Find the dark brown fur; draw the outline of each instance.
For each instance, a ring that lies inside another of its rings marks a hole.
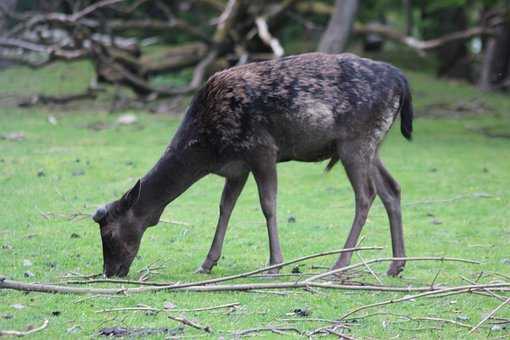
[[[395,257],[405,257],[400,212],[400,188],[383,166],[377,155],[378,148],[399,113],[402,117],[401,131],[409,140],[412,130],[412,112],[411,97],[406,79],[398,69],[387,64],[357,57],[351,54],[333,55],[311,53],[236,67],[214,74],[196,95],[180,127],[168,148],[156,165],[126,196],[137,198],[128,203],[123,199],[112,203],[95,219],[101,224],[106,274],[126,274],[146,227],[156,224],[165,206],[203,176],[214,173],[227,178],[220,206],[220,217],[212,247],[200,270],[209,272],[218,260],[230,215],[249,173],[253,173],[258,186],[262,209],[266,217],[270,241],[270,264],[282,262],[276,224],[276,163],[293,160],[312,162],[329,159],[328,170],[341,159],[355,192],[356,204],[356,216],[345,247],[354,247],[375,194],[379,194],[388,211]],[[115,265],[109,265],[112,257],[123,258],[107,249],[124,249],[126,261],[117,260]],[[395,276],[404,266],[403,261],[395,261],[388,273]],[[344,253],[334,267],[341,267],[349,263],[351,254]],[[129,234],[131,242],[137,246],[126,245],[123,234]],[[116,211],[116,217],[108,219],[109,211]]]

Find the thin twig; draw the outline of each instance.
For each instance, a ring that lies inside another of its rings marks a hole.
[[[199,286],[222,282],[229,281],[237,279],[249,277],[254,275],[274,269],[281,268],[293,264],[307,260],[315,258],[320,257],[347,252],[361,251],[366,250],[381,250],[383,247],[359,247],[357,248],[348,248],[340,250],[329,251],[306,256],[293,260],[279,264],[276,264],[252,271],[240,274],[234,275],[213,279],[196,282],[188,283],[177,285],[172,285],[170,289],[176,289],[190,287],[195,286]]]
[[[65,283],[68,284],[86,284],[105,283],[124,284],[128,285],[149,286],[168,286],[169,284],[168,282],[162,283],[133,280],[111,279],[93,279],[91,280],[66,281]]]
[[[358,256],[360,260],[369,272],[376,280],[381,285],[383,285],[384,284],[380,278],[377,275],[370,267],[365,261],[361,254],[357,253],[356,255]]]
[[[168,318],[181,323],[187,326],[189,326],[196,329],[201,330],[207,333],[211,333],[212,331],[210,327],[211,326],[203,326],[195,322],[182,317],[178,317],[167,315]]]
[[[483,290],[489,294],[490,295],[501,301],[505,301],[506,298],[491,291],[491,290],[484,288]],[[473,281],[461,275],[461,278],[471,284],[475,284],[478,282],[474,281]]]
[[[164,223],[176,225],[189,226],[193,226],[189,223],[180,221],[172,220],[160,219],[159,221],[160,223]]]
[[[421,321],[419,320],[428,321],[435,321],[440,322],[453,324],[466,328],[470,328],[473,326],[468,324],[467,324],[453,320],[440,318],[434,317],[409,317],[410,320],[414,320]]]
[[[507,304],[510,303],[510,298],[509,296],[506,300],[488,314],[475,326],[468,332],[468,334],[472,334],[475,331],[484,323],[490,318],[497,313],[497,311],[503,307]]]
[[[473,264],[480,264],[480,262],[478,261],[460,258],[440,257],[392,257],[388,258],[379,258],[370,260],[364,263],[360,263],[336,269],[323,273],[313,276],[305,280],[304,282],[311,282],[319,279],[324,277],[331,276],[334,274],[338,274],[343,272],[369,264],[382,262],[397,261],[446,261],[461,262]]]
[[[100,310],[96,311],[96,313],[108,313],[113,312],[132,311],[144,311],[159,312],[163,311],[163,309],[155,308],[147,306],[137,306],[135,307],[121,307],[108,309]]]
[[[43,330],[47,327],[49,322],[48,320],[44,320],[43,324],[40,326],[36,328],[31,329],[27,331],[6,330],[0,330],[0,337],[3,336],[14,336],[21,337],[25,336],[30,335]]]
[[[480,289],[492,287],[501,285],[510,286],[510,283],[506,283],[502,284],[493,284],[481,285],[461,286],[445,288],[425,292],[414,295],[407,296],[397,299],[393,299],[371,304],[361,306],[343,315],[339,320],[344,320],[349,316],[354,314],[360,311],[371,308],[391,304],[403,302],[416,299],[418,298],[450,292],[469,292],[475,289],[479,290]]]
[[[301,331],[296,328],[292,327],[260,327],[262,328],[257,328],[247,329],[239,331],[234,332],[233,335],[237,336],[237,337],[255,333],[266,332],[270,332],[278,334],[282,334],[282,332],[287,332],[291,331],[296,333],[301,334]]]
[[[168,312],[197,312],[214,310],[219,309],[232,308],[236,308],[240,306],[240,303],[236,302],[235,303],[231,303],[214,306],[196,308],[188,309],[169,309]]]

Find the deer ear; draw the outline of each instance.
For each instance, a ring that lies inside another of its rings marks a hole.
[[[121,202],[122,206],[124,209],[128,209],[132,207],[137,201],[139,198],[141,190],[141,182],[139,179],[136,184],[121,198]]]

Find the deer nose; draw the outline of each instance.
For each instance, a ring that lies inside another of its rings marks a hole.
[[[106,208],[103,206],[98,208],[92,217],[95,222],[98,223],[106,216],[107,212]]]

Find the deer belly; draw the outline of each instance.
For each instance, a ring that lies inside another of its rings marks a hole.
[[[337,132],[334,114],[330,108],[319,102],[307,106],[303,111],[285,115],[285,122],[281,123],[282,128],[280,138],[277,138],[280,152],[280,160],[318,161],[330,158],[336,149]]]

